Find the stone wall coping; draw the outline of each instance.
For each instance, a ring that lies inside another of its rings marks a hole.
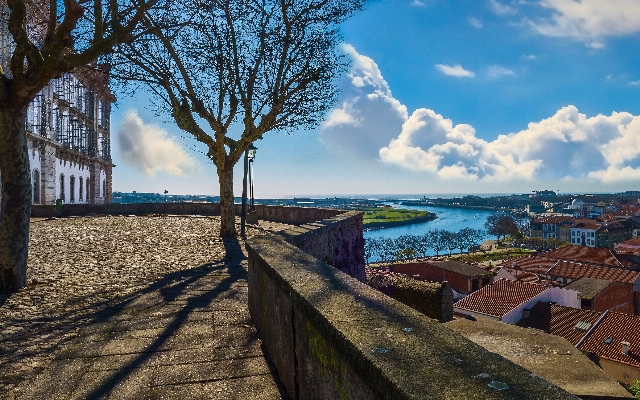
[[[431,398],[463,398],[504,399],[508,398],[529,399],[562,399],[575,397],[500,356],[490,352],[433,320],[326,264],[286,242],[281,235],[266,235],[249,239],[246,246],[251,259],[287,296],[296,312],[301,313],[348,364],[365,384],[380,398],[408,399]],[[490,385],[496,386],[496,382],[507,383],[508,389],[494,390]]]

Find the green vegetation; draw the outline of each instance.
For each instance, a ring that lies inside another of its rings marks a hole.
[[[363,224],[365,228],[377,228],[404,225],[423,222],[435,219],[436,215],[427,211],[396,209],[388,207],[382,208],[369,208],[359,209],[364,212]]]
[[[629,392],[630,392],[634,395],[636,399],[640,400],[640,380],[635,380],[634,384],[630,385],[628,388]]]
[[[510,248],[502,250],[495,250],[492,252],[478,252],[466,254],[457,257],[460,261],[469,262],[476,262],[480,263],[488,261],[493,261],[508,260],[526,256],[533,254],[536,251],[532,250],[515,248]]]

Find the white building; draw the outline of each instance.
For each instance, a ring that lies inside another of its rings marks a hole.
[[[29,106],[26,117],[26,126],[30,160],[31,177],[33,186],[32,204],[55,204],[58,199],[65,203],[107,203],[111,201],[112,179],[112,163],[110,151],[110,117],[111,103],[116,100],[108,87],[109,71],[107,66],[90,66],[64,75],[55,79],[36,96]],[[0,61],[5,71],[9,71],[8,64],[14,45],[7,28],[9,11],[6,4],[0,4]],[[33,41],[37,43],[37,28],[33,28]]]
[[[570,243],[574,245],[578,245],[590,247],[596,247],[596,233],[601,226],[597,221],[591,220],[585,219],[587,220],[578,220],[574,225],[569,228],[570,232]]]

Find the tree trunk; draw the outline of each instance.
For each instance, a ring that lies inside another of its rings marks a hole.
[[[220,198],[221,218],[220,237],[236,237],[234,201],[233,186],[233,166],[226,165],[224,169],[218,169],[219,182],[220,186]]]
[[[32,187],[26,135],[25,118],[26,110],[17,110],[6,107],[0,107],[0,189],[2,193],[0,207],[0,291],[14,291],[25,286],[27,266]]]

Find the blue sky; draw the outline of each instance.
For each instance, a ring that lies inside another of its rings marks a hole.
[[[267,134],[257,145],[255,192],[257,197],[339,195],[461,193],[522,193],[545,189],[578,192],[638,190],[640,182],[640,1],[632,0],[374,0],[343,25],[343,50],[352,61],[351,71],[340,79],[341,98],[322,125],[314,130]],[[189,194],[219,194],[214,165],[197,151],[200,146],[166,117],[156,116],[143,92],[137,98],[120,97],[112,116],[112,153],[115,164],[113,190]],[[118,144],[128,139],[142,144],[125,152]],[[238,165],[235,180],[236,195],[240,195],[242,176]]]

